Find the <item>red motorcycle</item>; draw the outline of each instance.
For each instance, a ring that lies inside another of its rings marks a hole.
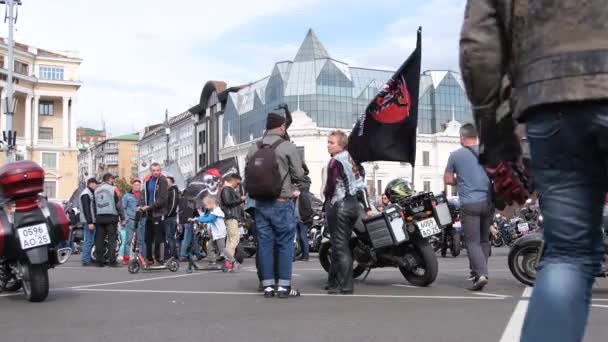
[[[20,161],[6,164],[0,170],[0,291],[17,291],[22,287],[28,300],[32,302],[41,302],[47,298],[49,290],[48,270],[60,264],[65,263],[71,254],[71,248],[59,248],[61,242],[68,240],[70,231],[69,222],[61,205],[57,203],[49,202],[39,194],[43,193],[44,175],[44,170],[36,163],[32,161]]]

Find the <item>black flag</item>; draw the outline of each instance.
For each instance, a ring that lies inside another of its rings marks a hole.
[[[416,153],[416,136],[418,113],[418,102],[421,62],[421,27],[417,34],[417,44],[415,50],[385,85],[368,106],[355,125],[349,137],[348,151],[357,162],[375,161],[393,161],[408,162],[414,165]]]
[[[219,196],[223,185],[223,178],[230,174],[239,173],[237,158],[228,158],[209,165],[198,173],[197,175],[188,180],[186,189],[184,190],[183,195],[185,197],[189,200],[199,200],[209,195]]]

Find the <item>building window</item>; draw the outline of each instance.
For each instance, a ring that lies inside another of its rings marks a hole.
[[[1,68],[5,68],[4,61],[5,57],[4,55],[0,55],[0,66]]]
[[[46,140],[52,140],[53,138],[53,128],[49,127],[39,127],[39,139]]]
[[[429,181],[424,181],[423,185],[424,191],[425,192],[430,192],[431,190],[431,182]]]
[[[454,196],[458,196],[458,194],[457,187],[455,186],[451,186],[451,195]]]
[[[57,186],[56,181],[45,181],[44,184],[44,193],[47,197],[48,198],[57,198],[56,189]]]
[[[39,114],[42,115],[54,115],[54,105],[53,101],[42,101],[42,99],[39,103]]]
[[[51,66],[41,65],[40,68],[40,78],[46,80],[63,80],[64,78],[64,69],[63,67]]]
[[[423,166],[430,166],[430,152],[428,151],[423,151]]]
[[[15,61],[14,64],[14,72],[19,74],[28,75],[29,75],[28,71],[29,67],[28,64],[19,61]]]
[[[41,152],[41,163],[43,168],[48,169],[57,169],[57,153],[49,152]]]
[[[375,194],[376,192],[376,191],[373,180],[368,180],[367,183],[367,185],[369,193]]]
[[[383,191],[382,184],[382,180],[377,180],[377,187],[378,191],[377,195],[380,196],[381,196]]]

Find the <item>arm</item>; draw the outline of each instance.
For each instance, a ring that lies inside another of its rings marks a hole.
[[[203,223],[212,223],[216,221],[217,220],[217,216],[213,214],[209,213],[204,215],[203,215],[198,218],[198,222]]]
[[[131,199],[130,197],[127,193],[122,199],[122,204],[127,220],[133,220],[135,217],[135,209],[136,203],[132,203],[135,205],[130,205]]]
[[[454,159],[453,154],[450,154],[444,175],[443,180],[444,180],[444,184],[454,186],[457,184],[455,175],[454,170],[455,168],[454,163]]]
[[[333,196],[335,192],[337,181],[343,174],[343,169],[342,164],[338,162],[334,159],[331,159],[329,163],[326,184],[324,192],[325,201],[329,201]]]
[[[82,210],[86,220],[87,225],[88,224],[93,224],[93,213],[91,213],[91,201],[89,196],[85,194],[81,196]]]
[[[120,218],[124,223],[125,219],[125,213],[123,209],[122,202],[117,192],[114,192],[114,198],[116,206]]]
[[[288,142],[282,144],[288,145],[288,151],[287,155],[289,167],[289,173],[292,180],[292,184],[301,184],[306,183],[305,175],[302,166],[302,161],[298,152],[296,146]]]
[[[366,212],[370,212],[372,210],[372,206],[370,201],[369,200],[369,196],[367,188],[362,188],[364,189],[360,189],[357,193],[357,197],[361,204],[362,203]]]

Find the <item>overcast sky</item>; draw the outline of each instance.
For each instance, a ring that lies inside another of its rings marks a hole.
[[[215,1],[190,0],[172,1],[150,0],[102,1],[91,0],[22,0],[15,36],[17,41],[42,48],[78,51],[83,59],[80,75],[83,85],[79,92],[80,110],[77,124],[99,128],[103,117],[111,136],[140,130],[145,125],[163,121],[166,108],[172,116],[182,112],[198,102],[202,88],[207,80],[225,80],[230,86],[246,83],[268,76],[276,61],[292,60],[308,29],[313,29],[332,57],[355,66],[396,69],[415,47],[416,27],[423,26],[423,69],[458,69],[458,38],[464,10],[464,0],[240,0]],[[2,36],[7,36],[7,24],[2,24]]]

